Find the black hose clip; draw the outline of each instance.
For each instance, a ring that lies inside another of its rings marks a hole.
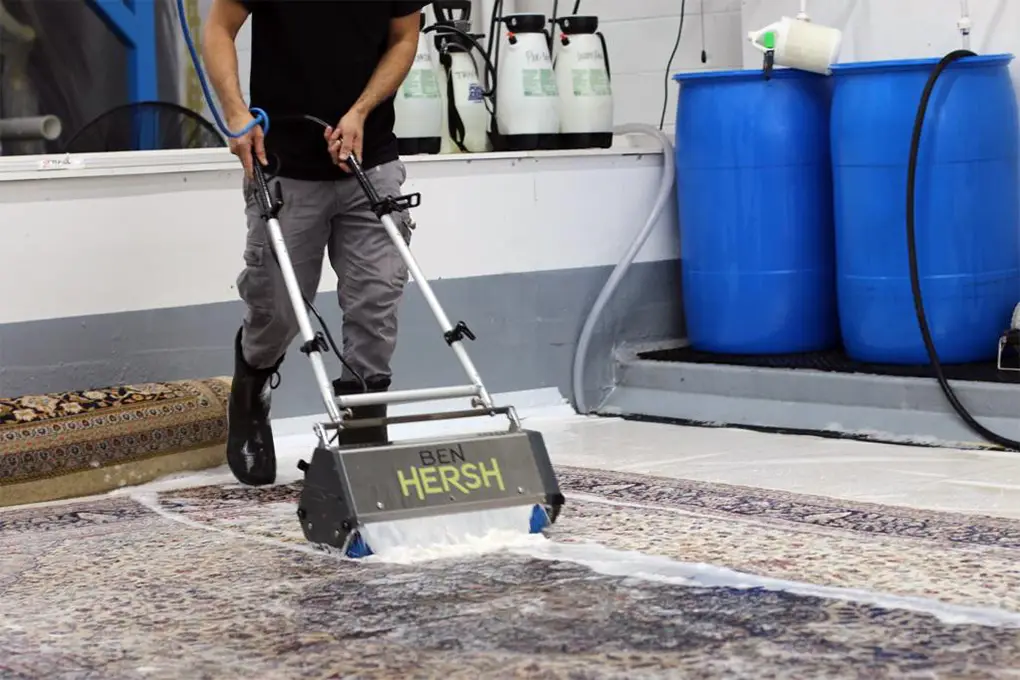
[[[260,210],[260,217],[265,221],[277,218],[284,204],[281,185],[277,181],[270,190],[265,170],[253,152],[252,159],[255,187],[255,198]]]
[[[384,197],[379,199],[372,204],[371,208],[378,217],[385,215],[408,210],[412,208],[417,208],[421,202],[421,194],[417,193],[394,197]]]
[[[317,332],[313,340],[306,342],[301,345],[300,350],[303,354],[308,355],[314,352],[325,353],[329,351],[329,346],[324,336],[321,332]]]
[[[444,333],[444,338],[448,345],[452,346],[455,343],[464,340],[465,338],[472,341],[476,340],[476,337],[468,327],[464,321],[459,321],[453,329]]]

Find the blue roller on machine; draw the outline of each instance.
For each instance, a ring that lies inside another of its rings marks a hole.
[[[279,183],[270,188],[270,178],[257,160],[253,162],[256,196],[300,328],[302,351],[309,357],[329,419],[313,427],[319,441],[309,462],[299,462],[305,481],[296,511],[307,541],[325,548],[337,550],[354,559],[377,553],[377,543],[388,546],[410,542],[407,535],[421,529],[418,520],[437,521],[441,515],[454,521],[459,529],[473,528],[472,533],[494,529],[540,533],[556,521],[564,501],[541,433],[523,429],[513,406],[495,406],[462,342],[476,339],[464,322],[450,322],[392,218],[392,213],[419,206],[420,194],[380,197],[356,158],[351,155],[348,164],[433,312],[444,338],[460,362],[470,382],[457,386],[335,396],[320,353],[331,350],[344,362],[324,322],[298,287],[278,218],[283,202]],[[508,421],[507,429],[493,432],[345,447],[334,444],[341,430],[382,425],[482,417],[504,416]],[[351,407],[418,402],[454,398],[470,398],[470,409],[374,419],[352,419]],[[207,101],[219,129],[230,138],[242,137],[259,124],[269,133],[269,116],[263,109],[250,108],[255,120],[238,132],[230,131],[217,111],[186,20],[184,0],[176,0],[182,32]],[[326,335],[312,331],[308,308],[317,316]],[[325,128],[330,125],[311,115],[296,117]]]

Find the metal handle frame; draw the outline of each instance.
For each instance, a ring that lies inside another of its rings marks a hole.
[[[341,428],[350,408],[371,405],[418,402],[459,397],[472,397],[472,406],[494,415],[496,410],[477,370],[463,344],[464,339],[474,340],[475,336],[462,320],[454,326],[450,321],[392,217],[393,213],[420,205],[420,194],[392,197],[381,197],[367,176],[359,160],[352,154],[346,162],[367,196],[371,206],[419,287],[439,326],[445,340],[455,354],[470,382],[468,385],[335,396],[321,354],[329,348],[321,337],[314,332],[291,261],[278,217],[284,203],[280,184],[275,185],[275,194],[271,192],[264,170],[254,158],[255,197],[260,209],[260,215],[267,224],[271,245],[278,261],[304,344],[300,350],[308,355],[322,398],[331,421],[337,429]]]

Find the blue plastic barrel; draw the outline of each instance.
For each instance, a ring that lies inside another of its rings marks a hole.
[[[1018,171],[1018,106],[1008,70],[1013,55],[967,57],[944,70],[932,94],[923,131],[916,178],[915,227],[923,301],[936,349],[942,363],[966,363],[994,359],[1000,334],[1009,326],[1011,311],[1020,299],[1020,175]],[[927,364],[928,358],[917,323],[910,282],[906,232],[906,191],[908,159],[914,121],[926,81],[939,59],[852,63],[835,66],[831,127],[837,245],[838,297],[843,342],[850,357],[861,361],[892,364]]]
[[[768,81],[759,70],[684,73],[673,77],[680,83],[676,133],[677,195],[681,236],[683,300],[689,341],[694,349],[721,354],[756,355],[793,353],[826,350],[839,342],[836,313],[829,120],[831,84],[822,76],[787,69],[775,70]]]

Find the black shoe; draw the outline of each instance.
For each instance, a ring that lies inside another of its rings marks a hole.
[[[346,446],[388,443],[388,429],[386,425],[364,428],[358,427],[341,431],[338,440],[338,446]],[[355,407],[351,408],[353,419],[385,418],[387,414],[387,404]],[[361,383],[356,380],[334,380],[333,385],[335,395],[340,396],[359,394],[363,393]],[[387,392],[392,381],[388,378],[366,381],[368,392]]]
[[[228,405],[228,427],[227,462],[234,475],[241,483],[252,486],[270,485],[276,481],[276,460],[270,416],[271,390],[279,385],[271,382],[274,376],[278,379],[278,370],[283,358],[273,368],[258,370],[249,366],[245,360],[241,348],[241,329],[235,338],[235,369]]]

